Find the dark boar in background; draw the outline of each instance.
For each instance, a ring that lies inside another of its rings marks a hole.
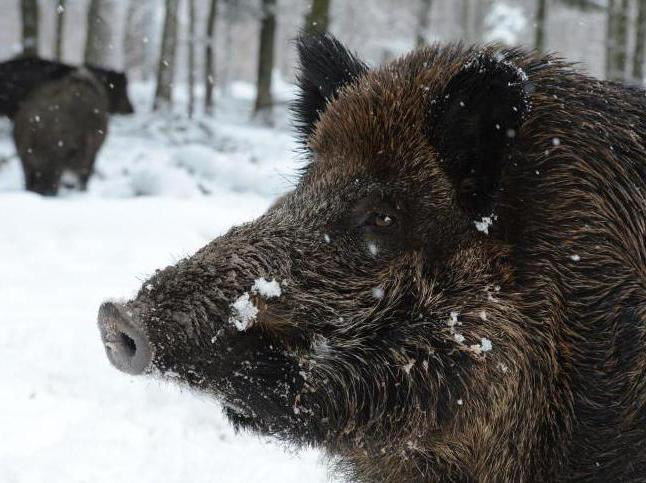
[[[13,118],[24,100],[31,91],[47,82],[61,79],[72,72],[75,68],[71,65],[30,56],[22,56],[0,63],[0,114],[8,117]]]
[[[83,191],[92,173],[96,156],[107,134],[109,113],[127,114],[134,112],[127,93],[127,79],[125,74],[92,66],[73,68],[64,64],[35,58],[20,58],[0,65],[0,80],[8,89],[12,100],[4,102],[2,112],[13,118],[15,143],[23,167],[27,189],[45,195],[57,194],[63,173],[67,172],[74,175]]]
[[[219,397],[232,424],[293,443],[319,446],[331,453],[352,481],[642,481],[646,472],[646,102],[645,93],[584,76],[556,58],[494,47],[429,47],[379,68],[369,69],[330,36],[300,39],[300,97],[294,107],[309,161],[296,188],[256,221],[234,228],[190,257],[151,276],[134,299],[124,304],[106,302],[99,311],[99,324],[108,357],[117,368],[132,374],[159,374]]]

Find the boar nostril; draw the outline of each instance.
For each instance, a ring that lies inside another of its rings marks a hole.
[[[111,302],[106,302],[99,308],[98,323],[102,339],[109,361],[119,370],[134,375],[144,373],[149,366],[152,358],[150,344],[144,332],[122,306]]]
[[[135,341],[125,333],[120,333],[120,337],[121,341],[123,347],[124,355],[131,357],[135,355],[137,347]]]

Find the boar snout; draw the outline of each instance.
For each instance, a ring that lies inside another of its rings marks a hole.
[[[152,358],[152,353],[150,343],[143,329],[138,325],[135,317],[129,314],[123,306],[113,302],[106,302],[101,305],[98,315],[98,325],[107,356],[112,365],[121,371],[129,374],[136,375],[144,373],[150,365]]]

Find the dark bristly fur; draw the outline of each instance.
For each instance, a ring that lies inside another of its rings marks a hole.
[[[108,113],[128,114],[134,111],[127,92],[127,76],[123,73],[91,66],[77,68],[57,62],[33,57],[21,57],[0,64],[0,113],[12,118],[14,125],[14,138],[25,176],[26,189],[45,195],[53,195],[57,193],[63,173],[67,171],[77,176],[80,188],[84,190],[93,171],[96,155],[106,137],[108,126]]]
[[[294,116],[294,122],[307,146],[306,141],[312,133],[314,125],[324,110],[327,102],[332,101],[341,87],[367,72],[367,66],[350,52],[336,39],[328,35],[316,36],[303,36],[299,37],[296,44],[302,67],[297,75],[299,90],[296,100],[292,103],[292,112]]]
[[[584,76],[556,58],[496,47],[431,46],[370,71],[331,37],[299,40],[301,93],[294,110],[311,158],[298,186],[259,219],[235,228],[179,263],[156,273],[126,307],[151,341],[153,356],[150,370],[217,396],[233,424],[296,444],[324,447],[351,480],[401,482],[645,481],[646,463],[646,100],[643,92]],[[252,326],[240,332],[231,322],[233,302],[247,291],[259,310]],[[268,299],[250,289],[258,277],[281,281],[282,296]]]

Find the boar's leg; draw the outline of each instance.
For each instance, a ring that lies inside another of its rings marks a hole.
[[[62,172],[59,170],[51,169],[53,170],[35,171],[29,170],[25,171],[25,181],[26,189],[44,196],[54,196],[58,193]]]

